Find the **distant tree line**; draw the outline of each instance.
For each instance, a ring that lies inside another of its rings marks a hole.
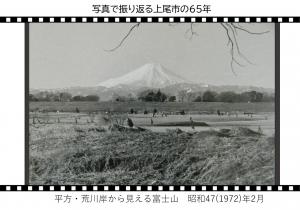
[[[165,102],[167,100],[168,96],[164,93],[159,90],[155,92],[156,91],[151,90],[147,90],[142,92],[141,92],[138,97],[139,100],[149,102]]]
[[[208,90],[204,92],[195,92],[184,90],[179,91],[176,96],[169,96],[159,90],[155,92],[155,91],[151,90],[147,90],[140,93],[137,99],[141,101],[150,102],[167,102],[165,101],[173,102],[177,101],[182,102],[225,102],[229,103],[242,102],[274,102],[274,94],[263,93],[256,91],[249,91],[240,93],[236,93],[232,91],[226,91],[218,93],[217,92]]]
[[[240,102],[272,102],[276,99],[275,98],[273,94],[263,93],[255,91],[249,91],[240,93],[236,93],[232,91],[227,91],[218,93],[213,91],[205,91],[203,94],[201,100],[199,95],[196,99],[197,101],[210,102],[225,102],[229,103]]]
[[[127,96],[121,96],[115,93],[112,97],[112,100],[117,102],[138,101],[136,100],[147,102],[211,102],[225,102],[229,103],[242,102],[274,102],[274,94],[264,93],[256,91],[249,91],[240,93],[236,93],[232,91],[226,91],[218,93],[214,91],[208,90],[204,92],[194,92],[187,90],[182,90],[178,92],[176,96],[164,93],[160,90],[145,90],[138,94],[138,96],[134,96],[132,93]],[[29,101],[55,101],[59,102],[78,101],[99,101],[100,97],[97,95],[89,95],[85,96],[79,95],[72,96],[70,93],[64,92],[58,92],[43,91],[33,94],[29,94]]]
[[[159,90],[155,91],[156,90],[146,90],[141,92],[136,96],[132,95],[134,94],[130,94],[127,96],[121,96],[115,93],[114,93],[112,97],[112,101],[123,102],[137,101],[154,102],[165,102],[167,101],[171,102],[175,102],[176,100],[176,96],[169,96]]]
[[[29,94],[29,101],[46,101],[51,102],[49,101],[61,102],[80,101],[99,101],[100,99],[100,97],[96,95],[89,95],[85,96],[79,95],[72,96],[72,94],[65,92],[54,92],[46,91],[42,91],[35,94]]]

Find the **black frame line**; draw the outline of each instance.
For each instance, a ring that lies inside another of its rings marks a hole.
[[[189,185],[181,185],[161,186],[155,185],[153,186],[141,185],[83,185],[0,185],[0,191],[40,191],[51,192],[58,191],[68,192],[81,191],[91,191],[98,192],[96,191],[106,192],[114,191],[123,192],[148,192],[146,191],[159,192],[169,191],[172,192],[181,192],[185,191],[192,192],[200,192],[198,191],[211,192],[224,191],[229,192],[236,191],[249,192],[258,191],[256,192],[287,191],[300,191],[300,185],[252,185],[248,186],[242,185],[195,185],[197,186]]]
[[[280,183],[280,24],[277,20],[277,22],[267,22],[275,24],[275,89],[275,181],[274,185],[270,186],[272,191],[279,191]],[[30,187],[29,182],[29,114],[29,57],[30,24],[29,22],[25,21],[25,28],[24,32],[25,38],[25,185],[23,185],[21,191],[28,191],[23,186]],[[226,186],[230,188],[229,191],[245,191],[245,185],[238,185],[238,190],[233,189],[232,186],[224,185],[206,185],[209,189],[206,191],[216,191],[212,188],[217,186],[217,191],[222,191]],[[123,185],[100,185],[96,187],[100,191],[106,191],[102,186],[107,186],[109,191],[114,191],[115,187],[119,186],[123,189]],[[257,191],[256,187],[261,186],[263,191],[270,191],[265,189],[266,185],[246,185],[250,187],[251,191]],[[71,185],[76,187],[76,191],[81,189],[80,187],[88,186],[88,189],[92,189],[93,185]],[[57,185],[52,188],[56,191],[60,190],[61,186],[65,186],[68,190],[70,186],[61,185]],[[163,185],[163,191],[167,191],[171,186],[178,187],[174,185]],[[192,185],[183,185],[186,191],[190,191]],[[198,191],[202,190],[201,186],[195,184],[195,190]],[[293,189],[300,192],[300,186],[293,185]],[[42,189],[47,189],[51,191],[49,187],[51,185],[43,185]],[[115,17],[109,17],[110,22],[114,22]],[[156,191],[157,186],[149,186],[156,189],[151,189],[151,191]],[[131,185],[130,188],[134,188],[136,190],[137,185]],[[290,191],[284,186],[282,186],[284,191]],[[189,17],[186,22],[190,22],[192,17]],[[0,186],[0,191],[3,191],[4,186]],[[144,186],[140,186],[144,189],[141,191],[147,191]],[[127,22],[127,23],[136,22],[136,17],[134,21]],[[217,23],[211,20],[206,22]],[[44,191],[34,188],[36,192],[37,191]],[[16,185],[11,185],[15,190]],[[196,21],[199,18],[201,19],[202,17],[196,17]],[[252,21],[255,18],[249,17]],[[168,22],[171,17],[167,17]],[[50,23],[48,19],[47,19],[46,23]],[[3,17],[0,17],[0,23],[1,21]],[[59,19],[62,17],[54,17]],[[231,18],[235,19],[234,17],[230,17],[227,19]],[[99,21],[104,23],[104,18],[103,21]],[[298,18],[300,23],[300,16],[299,18]],[[82,23],[81,21],[76,23]],[[160,23],[156,21],[152,22]],[[200,24],[203,21],[199,21]],[[35,22],[40,22],[38,21],[32,21]],[[126,190],[120,190],[123,191],[128,191]],[[180,190],[174,190],[177,191],[182,191]]]
[[[276,185],[280,185],[280,24],[276,22],[275,27],[275,183]]]
[[[159,192],[167,191],[174,192],[185,192],[183,191],[192,192],[199,192],[197,191],[212,192],[224,191],[231,192],[235,191],[250,192],[255,191],[259,192],[286,191],[300,191],[300,185],[245,185],[190,185],[180,185],[160,186],[156,185],[152,186],[144,185],[0,185],[0,192],[3,191],[46,191],[44,192],[53,191],[73,192],[76,191],[91,191],[98,192],[96,191],[108,192],[112,191],[125,192],[131,192],[129,191],[138,192],[148,192],[146,191]]]
[[[276,17],[264,16],[211,16],[165,16],[161,17],[157,16],[138,16],[134,17],[130,16],[121,16],[117,17],[107,16],[0,16],[0,23],[50,23],[54,22],[55,23],[59,22],[64,23],[92,22],[137,22],[139,18],[140,22],[170,22],[170,18],[175,22],[191,22],[193,18],[197,22],[240,22],[273,23],[300,23],[300,16],[280,16]]]
[[[25,23],[24,25],[25,31],[25,56],[25,184],[28,185],[29,183],[29,23]]]

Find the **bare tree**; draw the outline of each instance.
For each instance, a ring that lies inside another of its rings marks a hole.
[[[261,35],[269,32],[270,31],[257,32],[253,32],[241,26],[234,23],[221,23],[221,25],[224,29],[226,33],[228,40],[227,46],[228,44],[230,48],[231,62],[230,61],[231,68],[234,74],[235,74],[234,67],[234,63],[242,67],[244,66],[244,65],[237,61],[237,57],[242,58],[242,59],[250,64],[254,64],[241,52],[239,45],[239,42],[237,41],[238,31],[247,33],[251,35]]]
[[[182,90],[178,91],[177,95],[180,102],[184,102],[187,96],[187,91],[185,90]]]
[[[269,32],[270,31],[256,32],[252,31],[246,28],[238,23],[220,23],[219,25],[223,28],[228,39],[228,41],[227,45],[229,48],[231,59],[230,63],[231,69],[234,74],[236,74],[234,68],[234,64],[236,64],[241,67],[246,66],[237,60],[239,59],[245,61],[250,64],[254,64],[241,52],[237,36],[238,38],[238,33],[241,32],[246,33],[250,35],[262,35]],[[110,49],[109,49],[105,51],[111,52],[115,51],[123,45],[127,39],[133,32],[133,31],[138,29],[141,24],[142,23],[136,23],[130,27],[128,31],[118,44],[114,47]],[[194,25],[196,23],[190,23],[188,28],[185,33],[185,37],[189,39],[190,40],[192,40],[194,36],[199,36],[199,35],[196,31]],[[176,26],[178,23],[173,24],[169,23],[169,26]]]

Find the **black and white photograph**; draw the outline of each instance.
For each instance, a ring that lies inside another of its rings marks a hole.
[[[275,115],[275,23],[170,23],[31,23],[29,27],[29,93],[28,97],[29,109],[29,154],[28,173],[30,185],[275,185]]]

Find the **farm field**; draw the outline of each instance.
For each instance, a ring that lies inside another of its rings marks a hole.
[[[226,106],[222,103],[204,104],[196,109],[193,103],[185,115],[171,114],[166,117],[161,115],[164,103],[155,106],[159,111],[155,117],[151,114],[128,114],[129,107],[142,110],[142,103],[125,107],[114,103],[115,119],[119,119],[119,123],[126,126],[127,117],[131,118],[135,126],[145,128],[145,131],[128,130],[124,131],[114,131],[109,128],[114,121],[106,121],[106,108],[100,103],[93,103],[88,110],[88,103],[71,103],[69,107],[65,103],[38,103],[30,103],[30,109],[40,111],[30,112],[30,184],[150,184],[155,185],[170,184],[274,184],[274,167],[275,163],[274,150],[274,114],[272,110],[273,104],[230,104]],[[236,115],[227,115],[219,116],[215,113],[209,114],[212,109],[219,109],[229,112],[235,111]],[[174,103],[173,107],[169,109],[176,113],[181,107],[181,103]],[[244,115],[244,112],[255,111],[252,116]],[[81,110],[79,114],[71,111],[77,107]],[[190,118],[192,118],[195,125],[192,129]],[[197,126],[203,123],[207,126]]]
[[[134,101],[132,102],[30,102],[30,111],[35,111],[35,110],[51,112],[61,111],[64,112],[74,112],[77,106],[81,112],[109,111],[116,112],[128,112],[131,108],[138,111],[143,113],[145,109],[146,110],[151,111],[155,108],[159,110],[159,111],[176,112],[183,110],[190,112],[214,112],[218,109],[225,112],[235,111],[246,112],[274,112],[275,108],[275,104],[272,102],[246,103],[234,103],[212,102],[148,102],[144,102]]]
[[[164,132],[169,129],[174,129],[179,128],[185,131],[200,131],[209,130],[213,128],[218,130],[221,129],[233,128],[237,126],[241,126],[250,128],[254,130],[262,129],[265,134],[272,135],[275,131],[275,124],[274,113],[255,113],[252,117],[242,114],[238,116],[218,116],[214,114],[202,114],[170,115],[163,117],[159,114],[152,118],[152,114],[126,114],[122,116],[131,118],[135,126],[141,126],[150,130],[160,132]],[[45,113],[32,114],[30,118],[30,123],[32,124],[35,117],[35,123],[39,122],[49,124],[56,124],[60,125],[67,124],[83,125],[87,124],[100,126],[107,129],[111,123],[103,121],[103,118],[107,116],[105,113],[90,114],[86,113],[69,113],[71,112],[64,113],[49,112]],[[191,127],[190,117],[192,118],[194,123],[194,128]],[[206,126],[198,126],[197,123],[203,123],[208,125]],[[123,123],[126,123],[126,118]],[[153,123],[151,125],[151,118]]]

